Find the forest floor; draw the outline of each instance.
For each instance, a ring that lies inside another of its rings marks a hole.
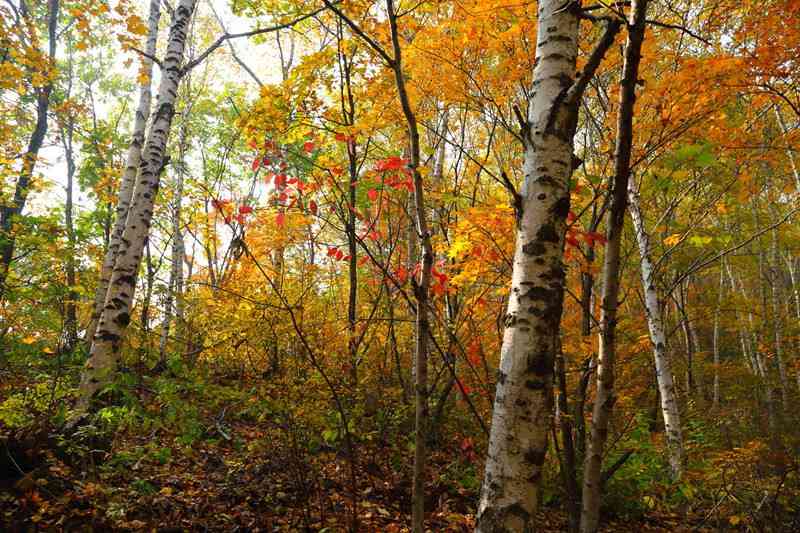
[[[347,531],[357,516],[357,531],[407,532],[410,516],[412,450],[408,447],[407,428],[399,425],[358,435],[356,462],[351,461],[340,438],[303,425],[299,420],[321,411],[309,393],[304,391],[308,413],[263,416],[276,404],[259,401],[233,384],[195,389],[187,383],[178,387],[175,380],[161,380],[124,406],[104,410],[94,422],[67,436],[47,427],[0,433],[3,470],[0,482],[0,531],[25,531]],[[427,527],[433,532],[473,531],[483,451],[475,449],[468,431],[463,434],[446,433],[431,450],[426,491]],[[660,512],[638,517],[605,516],[603,531],[700,531],[713,529],[696,510],[682,515]],[[553,497],[539,516],[540,531],[566,531],[566,516]],[[274,397],[280,385],[272,385],[255,396]],[[380,426],[374,418],[360,418],[358,427]],[[103,420],[114,422],[112,431],[102,429]]]
[[[100,465],[94,472],[80,472],[48,453],[42,465],[14,483],[10,491],[0,492],[0,515],[7,531],[56,530],[207,531],[345,531],[352,522],[352,505],[348,483],[349,461],[333,452],[320,452],[314,465],[306,465],[303,472],[297,469],[290,448],[277,441],[273,450],[255,455],[228,445],[202,443],[173,456],[164,452],[147,455],[124,467],[117,463],[110,468]],[[410,504],[410,483],[404,474],[385,470],[372,461],[358,468],[358,531],[408,532]],[[432,531],[473,531],[476,493],[433,482],[428,485],[428,528]],[[634,521],[610,520],[602,531],[698,531],[700,517],[684,517],[660,515]],[[540,531],[566,531],[566,517],[562,511],[547,508],[539,516]],[[148,437],[130,438],[116,443],[117,456],[147,447]],[[229,429],[245,438],[258,439],[261,432],[257,427],[238,425]],[[431,471],[447,467],[434,456]]]

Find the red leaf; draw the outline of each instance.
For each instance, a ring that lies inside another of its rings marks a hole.
[[[334,139],[340,142],[345,142],[347,141],[347,137],[345,134],[341,133],[336,133]]]
[[[279,196],[279,200],[280,202],[284,202],[288,197],[287,193],[286,192],[282,192]]]
[[[243,215],[248,214],[253,212],[253,207],[247,205],[243,205],[239,207],[239,213]]]
[[[367,194],[369,198],[372,202],[376,201],[378,197],[378,192],[374,189],[369,189],[367,193]]]
[[[285,174],[279,174],[275,176],[275,187],[277,188],[281,188],[285,187],[287,182],[287,178]]]
[[[365,255],[360,258],[358,262],[358,266],[362,266],[368,261],[369,257]]]
[[[567,236],[565,240],[567,244],[573,247],[579,247],[579,242],[576,238],[571,236]]]
[[[389,171],[394,170],[399,170],[403,168],[408,164],[408,160],[402,158],[397,156],[393,156],[388,158],[381,160],[376,163],[375,170],[379,172]]]
[[[276,216],[276,223],[279,227],[283,227],[285,224],[285,213],[283,212],[279,212]]]
[[[335,256],[338,250],[336,247],[329,247],[327,252],[327,256],[330,257],[331,257]]]
[[[316,215],[318,210],[318,207],[315,201],[311,200],[309,204],[309,209],[312,214]]]
[[[343,252],[341,250],[337,250],[335,256],[337,260],[342,260],[342,259],[344,256]]]
[[[261,162],[261,159],[257,158],[253,160],[252,165],[252,169],[254,172],[258,170],[260,166]]]
[[[309,153],[313,152],[315,145],[313,141],[306,141],[303,146],[303,149],[308,153]]]
[[[230,224],[232,219],[231,218],[229,215],[226,215],[224,218],[224,220],[226,224]]]
[[[401,284],[405,283],[408,277],[408,272],[404,265],[400,265],[395,272],[395,276],[399,282]]]
[[[241,225],[244,225],[245,223],[245,216],[242,214],[238,214],[236,217],[237,222]]]

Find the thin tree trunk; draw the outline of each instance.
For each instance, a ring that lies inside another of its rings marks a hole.
[[[772,302],[772,321],[775,355],[780,380],[782,403],[785,411],[789,406],[788,389],[788,377],[784,361],[783,344],[783,316],[782,303],[784,299],[783,292],[783,277],[781,273],[778,246],[778,238],[777,227],[772,232],[769,272]]]
[[[189,108],[187,107],[183,114],[179,139],[179,160],[176,166],[174,190],[174,197],[172,209],[172,257],[169,284],[164,305],[164,315],[159,346],[159,366],[166,369],[167,359],[167,348],[173,315],[175,316],[175,330],[177,339],[181,337],[179,330],[183,315],[183,274],[184,248],[183,231],[181,219],[184,179],[186,171],[186,156],[188,137],[188,126]]]
[[[792,149],[787,149],[786,151],[790,164],[795,183],[796,192],[800,193],[800,171]],[[785,137],[789,132],[784,120],[779,107],[775,106],[775,111],[780,128]]]
[[[663,319],[663,306],[659,300],[655,282],[655,275],[649,234],[646,230],[641,212],[639,194],[632,186],[629,191],[629,208],[639,250],[641,263],[641,277],[644,296],[646,317],[653,351],[662,414],[669,451],[669,459],[673,480],[682,477],[684,452],[679,408],[673,374],[666,348],[666,337]]]
[[[723,298],[725,274],[724,258],[720,268],[720,276],[718,288],[718,296],[714,314],[713,335],[713,359],[714,369],[712,406],[714,410],[718,410],[720,403],[720,377],[719,373],[720,361],[720,329],[721,309]]]
[[[602,484],[602,463],[613,407],[616,400],[614,393],[614,368],[616,356],[616,331],[619,300],[621,247],[631,169],[630,165],[633,139],[633,120],[642,43],[644,39],[645,22],[648,0],[632,0],[627,28],[628,32],[624,53],[623,71],[619,94],[619,103],[614,160],[615,165],[613,178],[611,182],[611,200],[606,222],[606,244],[603,269],[603,292],[601,302],[600,333],[597,372],[597,381],[591,429],[591,438],[586,455],[583,475],[582,508],[580,529],[582,533],[593,533],[598,530]]]
[[[53,86],[52,81],[36,91],[36,122],[26,150],[22,157],[22,166],[16,183],[12,201],[0,206],[0,302],[4,299],[8,288],[7,284],[10,267],[14,258],[15,238],[13,231],[15,219],[21,215],[26,203],[39,152],[43,145],[48,128],[48,114]],[[56,61],[58,19],[60,4],[59,0],[48,0],[47,14],[48,26],[48,52],[47,61],[48,69],[54,69]],[[25,14],[26,23],[35,24],[33,20],[28,20],[29,14],[26,9]]]
[[[145,134],[149,118],[152,98],[151,93],[153,62],[150,58],[156,55],[161,0],[151,0],[149,5],[148,34],[145,49],[147,55],[142,57],[142,76],[139,88],[139,99],[131,139],[126,158],[126,163],[121,178],[113,228],[110,233],[108,245],[104,257],[96,290],[91,319],[85,335],[85,342],[92,343],[105,302],[110,279],[121,244],[122,235],[125,228],[138,173],[142,162],[142,150],[145,143]]]
[[[392,64],[400,102],[408,130],[410,159],[408,166],[414,182],[414,210],[417,234],[422,250],[422,261],[419,279],[414,288],[416,304],[415,347],[415,446],[412,491],[412,532],[417,533],[424,533],[424,485],[426,474],[426,443],[429,423],[428,386],[428,339],[430,335],[429,310],[429,292],[433,263],[433,250],[424,197],[423,179],[419,169],[421,161],[420,140],[416,116],[411,106],[411,102],[406,90],[406,79],[403,71],[402,54],[394,0],[386,0],[393,53],[393,60]]]
[[[579,103],[584,91],[619,29],[619,23],[611,22],[576,80],[576,60],[578,51],[579,17],[576,9],[565,9],[563,0],[541,0],[538,4],[538,40],[536,48],[537,63],[533,73],[533,89],[528,104],[528,118],[518,117],[523,126],[524,166],[522,191],[514,198],[517,206],[517,226],[510,295],[508,304],[485,471],[477,517],[477,532],[533,530],[553,413],[553,385],[554,363],[559,344],[565,277],[562,261],[567,216],[570,208],[569,181],[573,168],[573,149]]]
[[[90,354],[83,371],[77,408],[79,414],[87,410],[94,395],[113,379],[120,351],[123,334],[131,319],[131,305],[144,246],[148,236],[161,175],[165,161],[165,151],[174,113],[174,107],[179,82],[183,73],[181,68],[189,23],[197,0],[181,0],[175,10],[164,60],[154,120],[148,139],[140,169],[140,175],[129,213],[128,220],[120,240],[120,246],[110,280],[105,303],[91,348]]]
[[[580,488],[578,484],[578,477],[577,458],[574,444],[573,431],[573,425],[569,413],[567,398],[566,364],[562,350],[559,350],[556,357],[556,377],[559,389],[556,403],[557,411],[556,425],[560,428],[563,444],[563,460],[561,465],[562,477],[567,498],[566,505],[568,516],[568,526],[570,533],[577,533],[580,528],[581,504]]]
[[[73,209],[74,178],[76,171],[76,167],[74,155],[74,142],[75,119],[72,114],[68,112],[65,123],[61,128],[61,138],[67,166],[67,182],[65,188],[66,197],[64,209],[65,228],[67,236],[67,256],[65,262],[65,272],[67,292],[65,299],[63,352],[71,353],[77,343],[78,333],[77,303],[79,295],[75,289],[76,283],[76,240]],[[66,91],[66,99],[71,98],[73,79],[73,59],[71,48],[68,55],[68,81]]]

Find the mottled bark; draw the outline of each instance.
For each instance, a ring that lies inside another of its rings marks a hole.
[[[186,172],[186,154],[188,147],[188,129],[189,107],[183,113],[179,138],[179,159],[175,165],[174,194],[171,216],[172,220],[171,265],[169,283],[164,304],[164,315],[159,346],[159,358],[162,368],[166,367],[167,359],[167,348],[173,317],[175,318],[175,335],[179,340],[182,336],[180,330],[183,319],[183,265],[185,252],[184,248],[183,227],[181,221],[184,179]]]
[[[143,250],[149,233],[155,201],[165,160],[165,152],[174,114],[174,108],[178,85],[183,73],[181,68],[189,23],[197,0],[181,0],[175,10],[165,54],[154,119],[146,145],[127,222],[120,238],[120,246],[110,280],[104,306],[81,379],[78,407],[78,412],[87,410],[96,393],[111,382],[117,365],[123,334],[131,319],[131,307]]]
[[[620,25],[611,25],[588,60],[583,72],[576,79],[576,65],[580,2],[566,4],[560,0],[541,0],[538,5],[537,61],[533,74],[533,89],[528,104],[528,114],[522,132],[524,147],[523,185],[518,198],[517,226],[510,295],[507,309],[490,438],[477,519],[477,532],[532,531],[539,500],[539,491],[552,420],[554,362],[559,345],[560,325],[563,303],[565,274],[562,262],[566,220],[570,208],[569,181],[573,168],[573,147],[579,101],[585,88],[610,45]]]
[[[93,342],[99,319],[102,314],[111,275],[121,244],[121,240],[125,227],[138,173],[142,160],[142,150],[145,143],[145,134],[151,108],[151,80],[153,68],[153,60],[143,55],[141,71],[144,76],[139,87],[139,98],[124,170],[121,177],[115,213],[115,221],[109,237],[96,290],[91,319],[84,338],[87,343]],[[148,34],[145,49],[146,54],[153,58],[156,54],[158,31],[160,16],[160,0],[151,0],[149,5]]]
[[[663,306],[658,297],[652,253],[649,235],[646,230],[642,216],[638,192],[632,186],[629,191],[629,208],[640,254],[642,288],[643,286],[646,318],[653,351],[662,417],[664,422],[666,438],[669,451],[669,460],[673,478],[677,479],[681,477],[683,472],[684,454],[680,414],[673,374],[666,348],[666,337],[663,319]]]

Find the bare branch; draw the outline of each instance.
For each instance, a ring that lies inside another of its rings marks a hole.
[[[183,68],[181,73],[185,75],[189,71],[197,66],[225,42],[229,40],[244,37],[251,37],[293,27],[299,23],[315,16],[327,9],[323,7],[301,16],[291,21],[271,27],[257,29],[252,31],[233,34],[226,33],[220,37],[194,60],[188,63]]]
[[[577,104],[582,97],[587,86],[599,67],[608,49],[613,45],[616,35],[619,31],[622,25],[622,21],[618,20],[609,20],[603,35],[588,59],[584,68],[567,92],[565,103],[568,106]]]

